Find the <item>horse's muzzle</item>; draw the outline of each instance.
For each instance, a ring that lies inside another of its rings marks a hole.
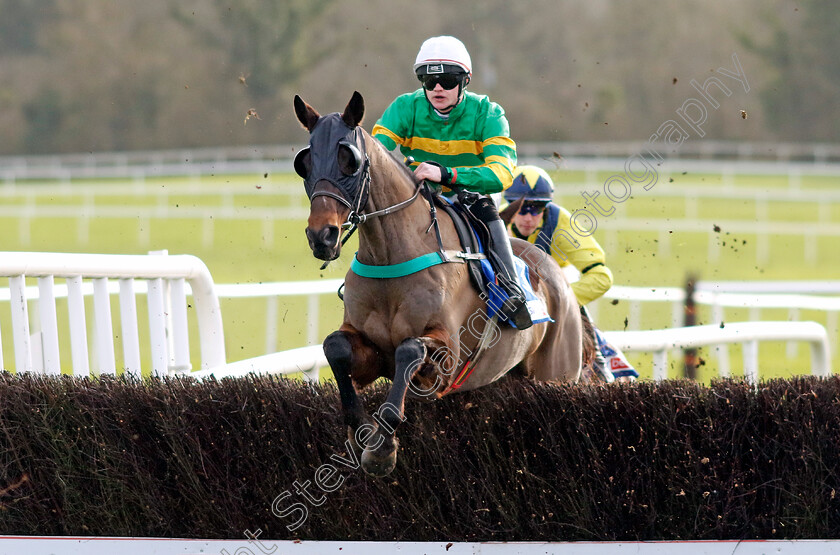
[[[309,244],[314,256],[319,259],[327,261],[336,259],[340,253],[340,248],[338,242],[340,234],[338,226],[328,225],[317,231],[307,227],[305,231]]]

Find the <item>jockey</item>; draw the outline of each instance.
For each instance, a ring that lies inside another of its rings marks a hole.
[[[444,195],[450,196],[456,193],[456,188],[469,193],[458,195],[475,216],[487,225],[491,240],[489,256],[498,277],[499,284],[510,297],[502,310],[502,316],[511,320],[518,330],[532,326],[524,295],[517,282],[509,236],[493,202],[487,195],[500,192],[510,185],[516,158],[515,144],[509,135],[509,125],[503,109],[487,97],[466,91],[471,78],[471,58],[462,41],[450,36],[431,37],[422,44],[414,64],[414,71],[422,86],[415,91],[398,96],[385,111],[372,130],[372,134],[390,151],[399,146],[402,154],[415,160],[412,165],[416,178],[440,184]]]
[[[621,352],[607,343],[602,334],[598,331],[585,308],[586,304],[599,298],[610,288],[613,282],[612,273],[605,263],[605,252],[592,235],[583,236],[574,232],[570,224],[571,214],[564,208],[553,202],[554,185],[548,174],[541,168],[534,166],[518,166],[515,171],[512,185],[504,191],[504,199],[511,204],[523,198],[521,208],[512,218],[509,227],[511,235],[527,241],[553,257],[562,268],[572,265],[580,272],[580,279],[570,285],[581,307],[581,312],[592,324],[598,353],[594,365],[595,369],[608,381],[618,378],[635,379],[639,375],[626,360]],[[611,375],[603,372],[605,355],[608,360]]]

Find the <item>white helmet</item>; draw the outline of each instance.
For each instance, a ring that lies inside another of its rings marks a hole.
[[[451,36],[440,36],[427,39],[421,46],[414,64],[414,70],[417,75],[464,72],[467,76],[471,74],[471,58],[464,44],[456,38]]]

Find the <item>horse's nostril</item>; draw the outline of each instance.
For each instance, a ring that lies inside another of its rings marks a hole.
[[[325,245],[333,246],[337,243],[339,235],[339,228],[336,226],[327,226],[322,232],[322,240]]]

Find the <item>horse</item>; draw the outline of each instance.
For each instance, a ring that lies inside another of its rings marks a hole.
[[[439,252],[434,265],[396,277],[364,277],[352,269],[345,275],[343,323],[323,341],[323,348],[336,380],[348,435],[347,448],[369,475],[386,476],[396,467],[398,441],[395,430],[405,419],[405,398],[436,400],[455,391],[467,391],[490,384],[515,368],[524,376],[540,382],[576,382],[580,377],[583,352],[582,324],[578,305],[566,278],[555,261],[525,241],[512,239],[513,252],[527,263],[534,292],[544,303],[551,320],[520,331],[487,316],[486,296],[481,295],[470,280],[465,263],[438,251],[455,252],[463,249],[450,216],[442,211],[437,215],[440,245],[432,228],[430,199],[420,193],[422,185],[403,161],[360,127],[365,111],[362,95],[355,92],[342,113],[320,114],[296,94],[293,102],[297,118],[310,135],[310,143],[295,156],[295,169],[303,179],[311,207],[305,232],[313,256],[328,263],[340,256],[343,242],[339,240],[358,229],[358,249],[354,263],[394,269]],[[381,376],[392,381],[385,403],[372,415],[367,415],[358,393]]]

